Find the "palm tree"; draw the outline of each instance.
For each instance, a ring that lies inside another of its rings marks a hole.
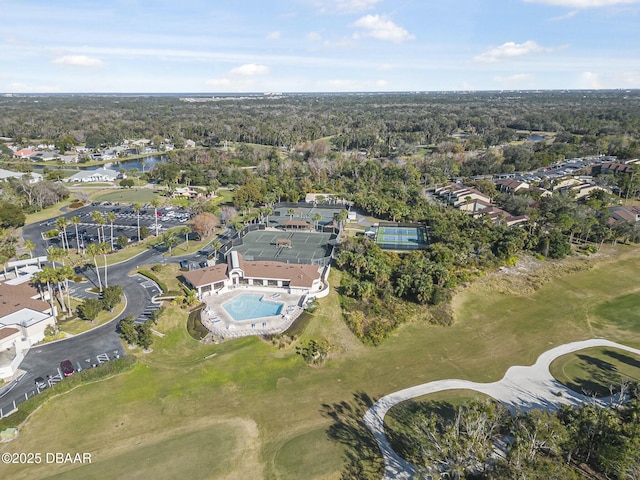
[[[315,222],[315,229],[318,230],[318,222],[322,219],[322,215],[320,213],[316,213],[313,217],[313,221]]]
[[[188,250],[189,246],[189,235],[192,231],[191,227],[187,225],[182,225],[177,231],[177,233],[185,236],[186,249]]]
[[[211,243],[211,247],[213,248],[214,252],[214,258],[218,259],[217,258],[217,254],[220,249],[221,247],[222,249],[222,244],[220,241],[216,240]]]
[[[55,317],[56,311],[51,286],[52,282],[56,281],[57,276],[54,269],[46,265],[41,271],[35,273],[32,277],[32,281],[41,287],[45,284],[48,294],[52,313]]]
[[[107,253],[109,253],[110,252],[109,245],[104,242],[98,244],[99,254],[100,252],[103,256],[104,264],[104,287],[108,287],[107,265]]]
[[[137,224],[138,242],[142,241],[141,240],[140,227],[140,212],[143,206],[139,203],[134,203],[132,207],[137,216]]]
[[[291,208],[289,208],[287,212],[290,216],[290,220],[292,220],[293,216],[295,213],[295,209]]]
[[[92,256],[94,261],[95,269],[98,279],[99,291],[102,292],[102,286],[100,274],[98,267],[97,260],[97,255],[101,253],[98,244],[92,243],[87,246],[86,250],[88,254]]]
[[[156,238],[158,235],[158,207],[160,207],[161,206],[163,202],[157,197],[155,197],[150,203],[154,208],[155,233]]]
[[[56,269],[56,271],[60,280],[64,281],[65,285],[65,289],[67,294],[67,298],[68,312],[71,313],[72,309],[70,298],[69,284],[69,280],[74,277],[74,271],[72,267],[63,265],[63,266]]]
[[[54,269],[56,266],[56,261],[60,261],[60,263],[64,265],[63,259],[67,256],[67,252],[64,248],[50,247],[47,252],[47,260],[52,262]]]
[[[29,252],[30,258],[33,258],[33,250],[35,249],[35,245],[34,242],[28,239],[24,241],[24,246],[27,250]]]
[[[68,239],[67,235],[66,228],[68,221],[65,217],[59,217],[56,221],[55,223],[57,228],[62,232],[62,244],[64,249],[68,249],[69,248]]]
[[[93,211],[91,214],[92,221],[98,225],[97,234],[99,243],[101,240],[100,233],[100,229],[99,227],[101,222],[105,222],[101,212],[99,211]]]
[[[162,242],[165,246],[169,248],[169,254],[171,257],[172,253],[172,248],[176,246],[179,242],[178,238],[173,231],[168,231],[164,233],[163,234],[161,238]]]
[[[114,249],[114,234],[113,230],[114,228],[114,223],[116,219],[116,214],[111,211],[107,213],[107,220],[109,221],[110,225],[110,241],[111,251],[115,250]]]
[[[80,224],[80,218],[77,216],[72,216],[70,219],[71,224],[74,225],[75,229],[76,237],[77,249],[77,253],[80,254],[80,241],[78,229],[78,225]]]

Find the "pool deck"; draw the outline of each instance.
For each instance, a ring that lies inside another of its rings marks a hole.
[[[201,314],[201,320],[204,326],[217,336],[224,338],[232,338],[253,335],[267,335],[281,333],[286,330],[303,311],[299,305],[301,298],[305,295],[297,294],[289,294],[288,289],[278,288],[263,288],[252,286],[241,286],[229,291],[204,297],[203,301],[206,305]],[[282,314],[277,315],[237,321],[224,309],[223,304],[243,294],[264,294],[264,300],[283,303]],[[271,296],[275,294],[279,294],[275,299]]]

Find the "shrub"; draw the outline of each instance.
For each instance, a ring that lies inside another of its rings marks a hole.
[[[77,307],[78,315],[83,319],[89,321],[94,321],[98,315],[103,309],[103,304],[102,300],[90,298],[85,300]]]

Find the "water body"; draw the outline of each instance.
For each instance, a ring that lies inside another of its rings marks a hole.
[[[122,169],[128,171],[135,168],[142,173],[143,161],[145,162],[144,171],[146,172],[152,169],[156,164],[165,163],[169,160],[166,155],[161,155],[159,156],[151,156],[138,159],[111,162],[102,165],[92,166],[86,166],[78,165],[78,170],[87,170],[91,171],[100,168],[106,168],[118,171]]]
[[[237,297],[223,304],[223,308],[228,312],[235,321],[238,321],[278,315],[282,312],[283,303],[267,301],[263,300],[264,295],[258,294],[242,294]]]

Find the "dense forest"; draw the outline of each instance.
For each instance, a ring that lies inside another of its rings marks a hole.
[[[542,188],[554,189],[552,181],[542,180],[532,189],[515,193],[500,191],[490,179],[492,174],[531,171],[568,158],[606,154],[626,159],[640,156],[640,91],[548,91],[544,92],[487,92],[364,94],[295,94],[276,97],[226,98],[191,103],[174,96],[28,96],[0,98],[0,136],[14,140],[20,147],[46,141],[69,150],[79,145],[89,148],[118,145],[126,139],[149,138],[155,146],[168,141],[177,148],[166,153],[170,160],[138,175],[142,181],[156,182],[170,189],[187,184],[213,191],[223,188],[233,191],[232,205],[193,203],[194,210],[218,214],[223,222],[240,229],[244,223],[260,221],[278,201],[298,202],[309,192],[332,193],[349,201],[360,212],[383,220],[424,223],[430,229],[430,249],[403,255],[385,251],[364,238],[347,238],[338,249],[337,264],[344,272],[342,289],[345,320],[363,341],[376,344],[406,318],[416,314],[412,306],[432,305],[429,320],[447,324],[451,320],[444,306],[454,287],[483,271],[514,261],[522,250],[550,258],[562,258],[571,252],[571,242],[583,241],[583,253],[593,252],[604,242],[640,240],[640,227],[632,222],[610,222],[610,208],[624,199],[633,199],[640,190],[640,175],[606,173],[592,180],[604,188],[581,200],[557,190],[550,196],[541,196]],[[508,214],[525,216],[530,220],[522,227],[511,227],[438,204],[428,197],[429,188],[455,180],[484,193]],[[6,199],[30,212],[51,204],[51,192],[67,195],[62,187],[13,180],[3,188]],[[2,157],[10,168],[29,171],[29,162],[12,163],[9,149],[1,143]],[[56,166],[47,167],[49,180],[55,180]],[[196,148],[182,148],[187,140],[195,141]]]

